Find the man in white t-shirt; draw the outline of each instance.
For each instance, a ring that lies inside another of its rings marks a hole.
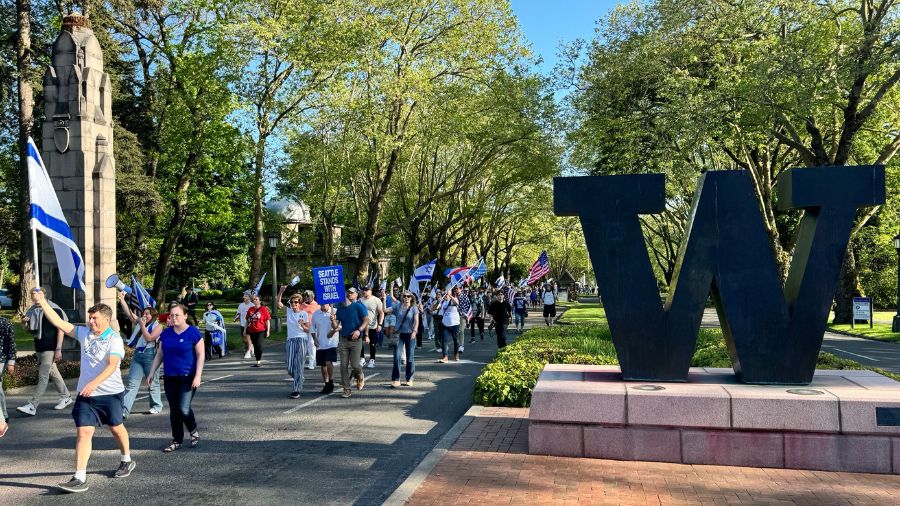
[[[92,440],[96,427],[107,424],[121,451],[121,463],[113,475],[118,478],[129,476],[136,464],[130,459],[129,436],[123,422],[123,404],[125,389],[121,376],[120,365],[125,355],[123,339],[110,326],[113,310],[106,304],[98,304],[88,309],[88,326],[75,326],[59,317],[52,309],[40,289],[35,289],[32,295],[33,301],[41,306],[48,321],[68,336],[77,339],[81,347],[80,375],[76,389],[78,393],[72,413],[77,429],[75,456],[75,473],[70,481],[59,484],[59,488],[67,492],[75,493],[87,491],[86,470],[92,447]]]
[[[549,284],[546,284],[542,296],[542,300],[544,305],[543,316],[548,327],[552,327],[556,314],[556,310],[555,305],[557,298]]]
[[[324,386],[320,393],[328,394],[334,391],[333,372],[334,364],[337,360],[337,349],[339,338],[339,330],[333,328],[331,321],[335,318],[330,304],[322,304],[319,309],[313,315],[310,329],[316,348],[316,363],[321,369]]]
[[[247,323],[246,320],[247,311],[254,306],[251,300],[251,292],[248,290],[243,293],[243,301],[238,305],[237,312],[233,321],[240,321],[241,332],[240,333],[245,343],[246,353],[245,351],[244,359],[249,359],[254,353],[253,347],[249,337],[249,333],[245,332]]]
[[[293,379],[293,388],[289,398],[298,399],[304,383],[304,364],[309,342],[310,319],[308,314],[302,307],[302,298],[300,294],[293,294],[289,300],[289,305],[286,309],[286,329],[287,333],[286,348],[286,369]],[[279,290],[277,305],[279,310],[286,308],[282,302],[282,297],[287,286],[282,285]]]
[[[383,320],[385,316],[383,302],[372,294],[372,286],[363,286],[363,295],[358,299],[367,309],[369,321],[368,327],[368,331],[370,354],[370,359],[367,365],[368,368],[375,368],[375,362],[378,333],[382,331]],[[365,353],[363,349],[361,360],[361,366],[365,358]]]

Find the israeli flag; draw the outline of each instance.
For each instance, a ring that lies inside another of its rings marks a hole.
[[[410,280],[409,281],[408,290],[413,293],[418,297],[419,295],[419,282],[416,278],[415,276],[411,276]]]
[[[500,276],[496,281],[496,286],[498,289],[503,287],[505,284],[505,280],[503,276]]]
[[[263,285],[267,272],[262,275],[254,291],[257,295],[259,295]]]
[[[156,307],[156,302],[142,284],[137,280],[135,276],[132,276],[132,288],[139,305],[141,311],[149,307]]]
[[[44,234],[52,240],[62,284],[68,287],[85,291],[85,272],[84,261],[62,210],[48,174],[33,140],[29,137],[27,145],[27,163],[29,179],[30,205],[30,221],[32,228]]]
[[[431,281],[436,265],[437,258],[428,263],[415,269],[414,276],[417,281]]]

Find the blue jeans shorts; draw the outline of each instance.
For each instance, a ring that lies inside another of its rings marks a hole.
[[[117,426],[123,424],[123,408],[124,392],[116,394],[87,397],[80,395],[77,396],[72,412],[73,418],[77,427],[89,427],[87,426],[99,427],[103,425],[112,426]]]

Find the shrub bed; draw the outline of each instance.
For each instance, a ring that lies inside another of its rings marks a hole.
[[[513,343],[499,352],[492,362],[485,367],[475,382],[473,394],[474,403],[485,406],[528,407],[531,401],[531,393],[544,366],[550,364],[614,365],[618,363],[608,326],[600,324],[580,324],[528,330]],[[721,329],[701,329],[691,365],[695,367],[732,367],[729,355]],[[900,376],[875,368],[866,367],[854,361],[841,358],[826,352],[820,352],[817,368],[826,369],[868,369],[900,381]]]
[[[16,359],[15,369],[13,373],[4,372],[3,377],[3,389],[15,388],[37,384],[38,380],[39,361],[36,354]],[[64,379],[77,378],[80,373],[80,362],[77,360],[69,360],[57,362],[57,367]],[[127,369],[130,365],[134,350],[126,348],[125,357],[121,365],[121,369]]]

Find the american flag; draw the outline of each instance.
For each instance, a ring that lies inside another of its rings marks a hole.
[[[459,305],[460,313],[465,316],[467,320],[471,320],[472,316],[472,309],[470,300],[468,296],[464,293],[459,295]]]
[[[515,297],[517,291],[515,287],[510,286],[507,290],[506,297],[507,301],[505,302],[509,305],[512,306],[514,297]]]
[[[473,281],[477,280],[481,278],[485,275],[487,271],[486,264],[482,257],[478,262],[469,272],[469,276]]]
[[[548,273],[550,269],[548,257],[546,251],[543,251],[531,268],[528,275],[527,284],[530,285],[536,282]]]
[[[463,267],[450,268],[445,271],[445,275],[450,279],[450,287],[461,284],[469,279],[469,272],[472,267],[466,266],[461,266]]]

